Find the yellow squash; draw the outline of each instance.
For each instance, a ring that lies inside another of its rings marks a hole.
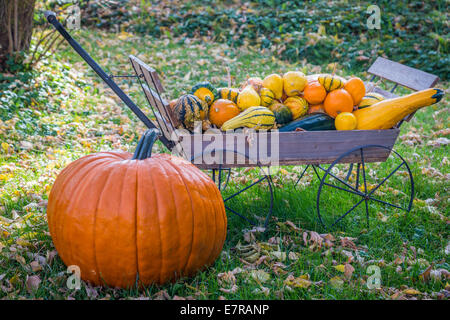
[[[441,100],[444,94],[442,90],[434,88],[430,88],[404,96],[396,98],[381,101],[372,105],[372,106],[354,111],[354,114],[357,119],[357,130],[363,130],[390,129],[405,117],[410,114],[421,108],[435,103]]]

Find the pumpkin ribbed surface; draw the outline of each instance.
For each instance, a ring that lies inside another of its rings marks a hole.
[[[205,174],[185,160],[165,154],[158,154],[144,160],[131,160],[131,154],[123,152],[106,152],[86,156],[72,163],[62,171],[56,180],[50,194],[47,213],[49,228],[54,244],[61,258],[66,265],[78,265],[81,270],[81,278],[97,285],[102,284],[126,288],[134,286],[137,280],[140,285],[149,285],[153,283],[162,283],[193,274],[198,270],[213,263],[221,251],[226,235],[227,221],[223,201],[219,191],[212,180]]]

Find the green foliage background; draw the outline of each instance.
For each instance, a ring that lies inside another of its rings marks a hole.
[[[443,80],[449,79],[449,1],[442,0],[422,1],[291,1],[274,0],[232,1],[219,1],[215,0],[199,1],[123,1],[107,10],[97,3],[83,4],[86,10],[82,23],[103,28],[116,28],[163,37],[180,37],[181,41],[187,38],[203,37],[207,41],[224,42],[232,46],[250,45],[260,49],[276,52],[281,58],[291,62],[305,59],[310,63],[320,65],[338,61],[342,66],[359,71],[366,70],[377,56],[383,56],[437,75]],[[375,3],[381,10],[381,29],[368,30],[367,25],[368,14],[367,8]]]

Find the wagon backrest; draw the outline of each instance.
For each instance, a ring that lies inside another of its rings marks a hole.
[[[138,58],[130,54],[129,58],[138,78],[145,95],[155,117],[162,134],[170,141],[173,141],[172,137],[175,137],[176,119],[173,115],[171,109],[167,100],[162,97],[162,93],[164,89],[160,81],[157,71]]]
[[[417,91],[434,87],[439,80],[438,76],[402,64],[382,57],[378,57],[368,70],[368,74],[372,74],[371,82],[377,77],[393,82],[394,82],[394,85],[389,92],[377,87],[372,87],[370,91],[379,93],[387,98],[393,98],[398,96],[394,92],[398,85]],[[413,113],[404,118],[398,125],[399,127],[403,121],[410,121],[414,115]]]

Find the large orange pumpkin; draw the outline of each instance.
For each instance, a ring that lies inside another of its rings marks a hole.
[[[328,93],[324,101],[324,108],[327,114],[334,118],[341,112],[353,112],[353,100],[351,95],[344,89],[338,89],[332,91]]]
[[[366,92],[365,86],[363,82],[360,78],[356,77],[355,77],[348,80],[345,85],[344,88],[352,97],[354,105],[358,105],[360,103]]]
[[[327,93],[324,87],[317,81],[313,81],[313,82],[308,83],[304,90],[303,95],[304,97],[308,102],[309,103],[313,105],[322,103],[326,97]]]
[[[47,214],[50,233],[55,246],[65,265],[78,265],[81,271],[81,278],[97,285],[104,284],[114,287],[148,286],[153,283],[161,284],[185,276],[189,276],[208,265],[212,264],[221,251],[226,235],[227,222],[223,200],[214,182],[204,173],[187,161],[167,154],[151,155],[151,148],[156,138],[156,130],[149,130],[140,142],[134,155],[124,152],[105,152],[88,155],[75,161],[63,170],[57,178],[50,193]]]
[[[220,128],[224,122],[228,121],[228,120],[237,116],[240,112],[236,104],[229,100],[225,99],[217,99],[211,106],[209,110],[209,118],[210,122]]]

